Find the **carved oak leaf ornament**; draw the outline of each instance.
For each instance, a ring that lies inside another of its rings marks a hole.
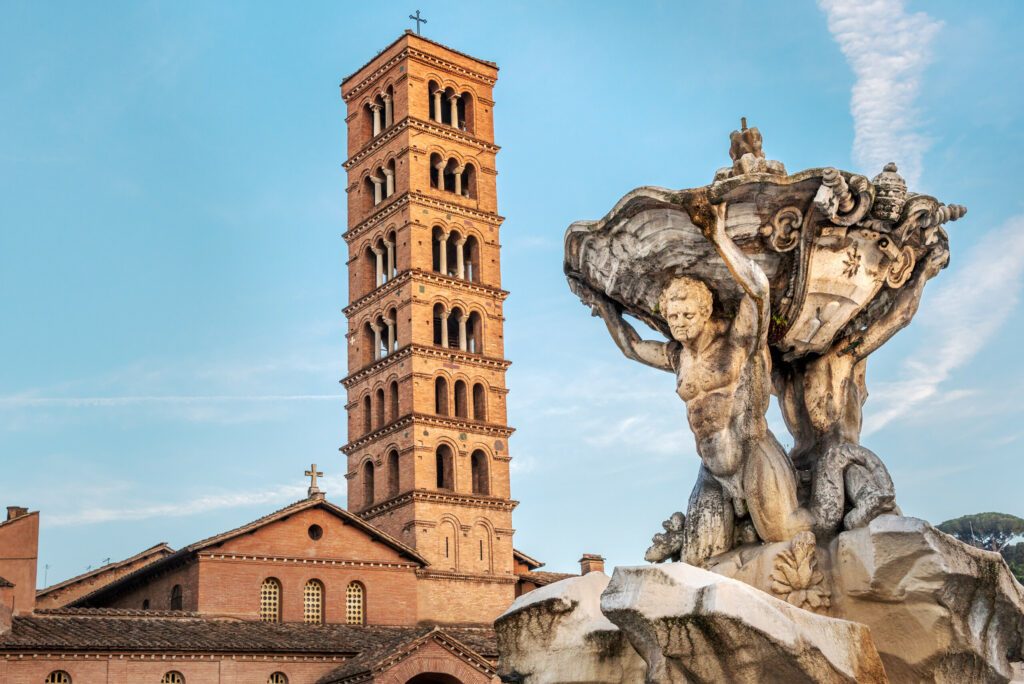
[[[825,587],[823,574],[817,569],[816,548],[816,539],[812,532],[801,532],[794,537],[789,548],[781,551],[775,558],[771,587],[772,591],[792,605],[814,611],[822,611],[830,606],[830,591]]]

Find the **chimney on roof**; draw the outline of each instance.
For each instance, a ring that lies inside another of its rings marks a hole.
[[[580,575],[586,575],[592,572],[599,572],[604,573],[604,563],[605,559],[601,556],[597,554],[590,554],[584,553],[579,561],[581,570]]]
[[[28,514],[28,508],[19,506],[7,506],[7,521],[13,520],[24,516]]]
[[[0,624],[4,620],[3,616],[9,608],[14,616],[29,615],[34,611],[36,594],[39,524],[39,512],[30,513],[27,508],[16,506],[9,506],[7,520],[0,527],[0,591]]]

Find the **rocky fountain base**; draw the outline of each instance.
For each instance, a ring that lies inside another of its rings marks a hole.
[[[1024,591],[998,555],[967,546],[919,519],[884,514],[862,529],[840,533],[827,548],[793,542],[741,547],[711,561],[706,570],[680,562],[615,569],[611,578],[597,572],[555,583],[519,598],[497,621],[502,681],[535,684],[646,682],[661,684],[737,682],[894,682],[978,683],[1024,681]]]

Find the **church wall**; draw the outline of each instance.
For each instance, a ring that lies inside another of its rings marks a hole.
[[[439,575],[424,574],[420,577],[419,600],[420,621],[444,623],[474,623],[490,625],[501,613],[505,611],[515,598],[515,578],[502,581],[483,578],[450,578]]]
[[[71,676],[73,684],[116,684],[157,683],[168,671],[177,671],[183,675],[187,684],[264,684],[274,672],[283,672],[288,678],[289,684],[314,684],[324,675],[340,666],[346,660],[340,657],[310,659],[275,656],[236,656],[224,658],[217,655],[199,653],[170,657],[166,654],[105,654],[84,655],[68,655],[57,657],[28,654],[22,657],[8,655],[5,659],[0,656],[0,681],[4,684],[39,684],[54,670],[63,670]]]
[[[182,611],[198,611],[198,566],[193,560],[187,564],[151,578],[141,585],[120,590],[115,597],[96,604],[90,602],[89,605],[98,605],[117,608],[141,609],[144,600],[149,599],[149,610],[170,610],[170,600],[172,588],[176,585],[182,586]]]
[[[324,584],[324,620],[329,623],[342,623],[346,622],[345,593],[350,582],[357,581],[364,585],[367,625],[413,625],[417,618],[417,579],[412,568],[385,568],[366,566],[331,565],[329,561],[313,563],[274,561],[262,559],[238,560],[202,557],[200,561],[200,610],[207,615],[225,615],[258,620],[260,589],[265,578],[274,577],[281,582],[281,616],[283,622],[303,622],[303,590],[309,579],[318,579]]]

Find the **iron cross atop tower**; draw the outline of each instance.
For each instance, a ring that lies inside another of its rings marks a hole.
[[[416,22],[416,31],[417,35],[421,34],[421,24],[429,23],[425,18],[421,18],[420,14],[420,10],[417,9],[415,15],[409,15],[409,18]]]
[[[349,510],[417,550],[431,564],[418,575],[439,585],[419,591],[426,612],[443,616],[455,610],[450,583],[458,576],[461,619],[491,621],[503,607],[496,597],[512,601],[515,587],[510,488],[505,373],[509,365],[503,349],[503,306],[507,293],[501,289],[499,230],[502,220],[497,212],[492,90],[497,77],[497,65],[463,54],[408,31],[342,84],[348,131],[348,230],[344,235],[349,250],[348,359],[348,443],[341,449],[346,455]]]

